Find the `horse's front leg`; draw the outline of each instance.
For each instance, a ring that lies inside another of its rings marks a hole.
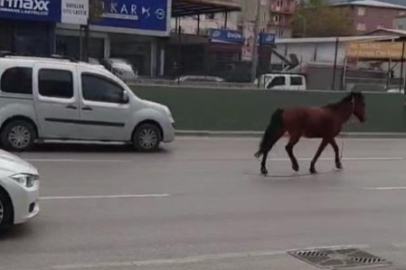
[[[311,163],[310,172],[313,174],[317,173],[316,168],[315,170],[315,165],[320,156],[324,150],[328,143],[328,141],[327,139],[323,139],[316,153],[316,154]]]
[[[297,172],[298,170],[299,172],[299,165],[297,160],[295,156],[294,155],[293,150],[294,146],[298,143],[301,137],[301,136],[300,132],[299,134],[295,134],[291,135],[290,139],[288,143],[285,148],[292,163],[292,169]]]
[[[335,139],[333,138],[330,142],[331,145],[335,153],[335,161],[336,167],[337,169],[341,169],[343,168],[342,165],[340,157],[339,148]]]

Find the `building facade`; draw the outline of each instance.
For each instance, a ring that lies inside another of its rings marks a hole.
[[[396,17],[393,21],[393,28],[395,29],[402,30],[406,30],[406,15],[402,16],[400,16]]]
[[[406,15],[406,6],[392,4],[384,2],[372,0],[364,0],[362,1],[354,1],[346,3],[334,4],[333,7],[346,10],[350,14],[352,22],[352,31],[353,35],[360,35],[368,33],[377,29],[384,28],[392,28],[393,24],[393,20],[397,17]]]

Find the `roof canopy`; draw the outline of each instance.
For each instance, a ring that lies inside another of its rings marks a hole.
[[[221,0],[223,1],[217,0],[173,0],[172,5],[172,17],[179,17],[196,15],[201,14],[209,14],[216,13],[237,11],[241,11],[241,6],[233,1],[227,0]]]
[[[385,2],[378,1],[374,0],[359,0],[355,1],[341,3],[333,4],[333,6],[363,6],[368,7],[385,8],[402,10],[406,10],[406,6],[402,5],[398,5]]]

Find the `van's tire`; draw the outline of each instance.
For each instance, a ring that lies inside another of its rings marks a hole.
[[[8,228],[12,225],[12,221],[13,209],[12,204],[9,198],[5,192],[1,190],[0,191],[0,232]]]
[[[145,152],[152,152],[157,151],[162,140],[162,137],[160,129],[158,125],[156,124],[150,123],[146,123],[137,127],[133,135],[132,139],[134,148],[138,151]]]
[[[33,145],[37,137],[37,133],[35,127],[30,122],[23,120],[16,120],[8,123],[3,127],[0,136],[1,143],[4,148],[8,150],[17,151],[24,151],[30,149]]]

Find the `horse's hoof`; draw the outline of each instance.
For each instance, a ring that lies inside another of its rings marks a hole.
[[[261,168],[261,174],[266,176],[267,174],[268,176],[268,170],[265,168]]]
[[[341,163],[341,162],[337,163],[336,162],[336,167],[338,170],[342,170],[343,168],[342,164]]]
[[[317,174],[317,172],[315,168],[310,168],[310,173],[313,174]]]
[[[292,168],[295,172],[298,172],[299,170],[299,165],[298,164],[294,164],[293,163]]]

